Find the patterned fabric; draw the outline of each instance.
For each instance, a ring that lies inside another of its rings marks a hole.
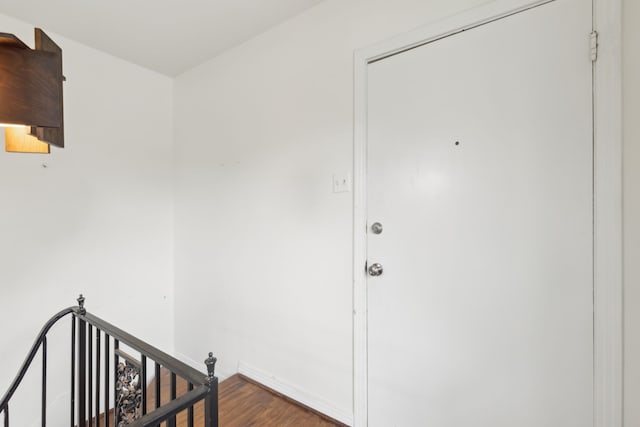
[[[124,363],[119,363],[117,372],[116,393],[116,408],[117,426],[120,427],[126,426],[142,416],[141,410],[142,392],[140,381],[140,373],[137,367],[128,362]]]

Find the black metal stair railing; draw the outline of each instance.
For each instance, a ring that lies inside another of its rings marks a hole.
[[[42,353],[41,423],[43,427],[47,426],[47,333],[60,320],[71,313],[71,365],[69,426],[74,427],[126,426],[131,427],[158,426],[165,421],[167,427],[176,427],[176,415],[187,410],[187,427],[194,427],[194,404],[204,401],[204,427],[218,427],[218,379],[214,374],[216,359],[211,352],[205,362],[208,371],[206,375],[113,325],[87,312],[84,306],[85,298],[80,294],[77,306],[65,309],[56,314],[44,325],[11,385],[0,401],[0,420],[4,419],[4,427],[10,427],[9,411],[11,399],[18,388],[37,354]],[[154,367],[155,391],[154,408],[148,408],[147,388],[149,376],[148,365]],[[161,369],[168,371],[170,376],[170,397],[168,402],[163,403],[161,397]],[[186,380],[188,391],[177,398],[177,378]],[[139,358],[124,351],[123,347],[138,354]],[[60,420],[55,420],[54,425],[61,425]]]

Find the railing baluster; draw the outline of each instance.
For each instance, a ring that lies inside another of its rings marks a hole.
[[[147,357],[142,354],[141,357],[141,363],[142,367],[141,372],[141,378],[140,382],[142,389],[142,415],[145,415],[147,412]]]
[[[71,397],[70,420],[70,427],[75,427],[75,372],[76,368],[75,364],[76,350],[76,316],[72,314],[71,325]]]
[[[105,336],[104,355],[105,359],[104,363],[105,367],[105,386],[104,393],[105,391],[104,404],[104,415],[105,413],[104,420],[105,427],[109,427],[109,400],[110,384],[109,367],[109,361],[110,341],[110,337],[105,331]]]
[[[176,374],[173,372],[171,372],[170,383],[170,401],[172,401],[176,399]],[[174,415],[168,420],[167,425],[169,427],[176,427],[176,416]]]
[[[188,410],[188,427],[193,427],[194,423],[194,407],[195,406],[191,405]],[[188,385],[188,391],[192,391],[194,388],[193,383],[189,382]]]
[[[155,405],[158,409],[161,405],[161,368],[160,364],[156,362],[155,365],[155,376],[156,380],[155,387]]]
[[[88,334],[88,398],[87,402],[88,408],[88,427],[92,427],[93,395],[93,326],[89,323]]]
[[[4,427],[9,427],[9,408],[8,404],[7,404],[4,409]]]
[[[99,328],[96,328],[96,365],[95,370],[96,374],[95,397],[95,426],[100,427],[100,371],[100,361],[101,339],[101,332]]]
[[[119,350],[119,340],[114,338],[114,385],[113,383],[114,391],[114,421],[113,423],[115,427],[118,424],[119,420],[118,395],[117,385],[118,377],[118,367],[119,359],[115,350]]]
[[[86,427],[86,349],[86,320],[79,318],[78,332],[79,338],[78,347],[79,351],[78,360],[78,427]]]
[[[161,367],[160,365],[157,361],[155,364],[155,380],[156,378],[155,387],[155,405],[156,409],[160,407],[161,405]],[[160,427],[160,425],[157,426]]]
[[[46,335],[42,341],[42,385],[41,418],[41,423],[42,427],[46,427],[46,417],[47,383],[47,340]]]

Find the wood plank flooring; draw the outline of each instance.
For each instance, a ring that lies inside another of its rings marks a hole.
[[[320,414],[300,404],[241,375],[237,374],[219,383],[219,427],[249,427],[253,426],[296,427],[343,427],[344,425]],[[170,374],[164,370],[161,379],[161,400],[163,404],[169,401],[170,391]],[[204,426],[204,411],[202,402],[194,406],[194,426]],[[147,407],[150,412],[155,406],[155,379],[147,388]],[[176,423],[177,427],[187,427],[187,410],[177,415]],[[178,378],[177,383],[177,397],[187,392],[187,382]],[[113,426],[113,412],[110,412],[109,427]],[[104,415],[100,415],[100,425],[104,427]],[[165,427],[166,423],[161,424]]]
[[[221,427],[346,427],[346,426],[298,403],[241,375],[237,374],[220,383],[218,391],[219,419]],[[169,401],[170,391],[170,375],[168,371],[163,370],[160,380],[160,401],[164,404]],[[194,406],[194,426],[199,427],[204,426],[204,407],[202,401]],[[152,411],[155,406],[155,379],[147,388],[147,411]],[[176,382],[176,394],[178,397],[187,392],[187,382],[179,378]],[[187,427],[187,411],[182,411],[176,418],[176,427]],[[113,408],[109,413],[109,424],[113,426]],[[99,426],[104,426],[104,414],[100,414]],[[87,425],[91,427],[95,425],[95,418]],[[166,422],[161,425],[166,427]]]
[[[322,427],[343,426],[343,425],[327,418],[322,417],[311,410],[271,390],[265,388],[240,375],[235,375],[221,383],[219,392],[220,418],[220,427],[263,426],[289,426]]]

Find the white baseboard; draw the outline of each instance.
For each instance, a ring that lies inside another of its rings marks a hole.
[[[353,425],[353,415],[336,408],[334,404],[321,397],[300,389],[293,385],[279,379],[274,376],[259,369],[240,361],[237,372],[255,381],[304,405],[345,424],[351,426]]]
[[[202,372],[206,375],[206,366],[204,362],[204,357],[201,362],[196,361],[185,355],[179,352],[175,352],[174,356],[181,361],[189,365],[195,369]],[[215,374],[218,378],[220,382],[228,378],[234,374],[221,369],[216,364]]]

